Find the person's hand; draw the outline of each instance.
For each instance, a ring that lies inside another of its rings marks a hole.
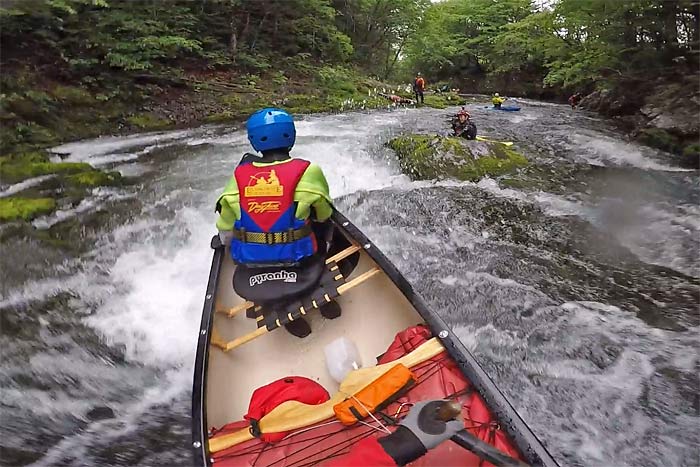
[[[460,420],[452,420],[444,421],[440,419],[439,412],[446,400],[435,400],[421,402],[414,404],[407,415],[400,424],[410,430],[418,439],[422,443],[426,450],[430,450],[445,441],[464,428],[464,423]]]
[[[228,247],[230,244],[233,237],[233,231],[229,231],[219,230],[219,236],[221,243],[223,246]]]

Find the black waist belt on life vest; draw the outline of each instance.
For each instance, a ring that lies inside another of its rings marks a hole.
[[[312,229],[310,225],[305,225],[299,229],[293,230],[293,229],[283,232],[266,233],[254,232],[248,232],[243,229],[237,230],[233,230],[233,238],[237,239],[245,243],[254,243],[271,245],[289,243],[299,240],[304,238],[312,233]]]

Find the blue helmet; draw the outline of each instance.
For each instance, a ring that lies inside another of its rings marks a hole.
[[[259,152],[282,148],[291,149],[295,142],[296,132],[293,117],[283,110],[275,108],[264,108],[252,114],[246,122],[246,126],[249,140],[254,149]]]

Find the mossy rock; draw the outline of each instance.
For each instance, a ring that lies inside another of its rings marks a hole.
[[[665,130],[657,128],[647,128],[640,131],[639,138],[644,144],[659,149],[670,152],[679,152],[680,147],[680,143],[677,137]]]
[[[142,113],[127,118],[127,122],[131,125],[141,130],[157,130],[166,129],[172,127],[173,123],[170,119],[162,119],[151,113]]]
[[[452,177],[462,180],[475,181],[487,176],[496,176],[507,173],[528,164],[528,160],[522,155],[503,144],[491,142],[469,141],[460,138],[410,134],[397,137],[386,144],[396,152],[402,170],[414,180],[435,179]]]
[[[41,153],[34,152],[15,156],[3,157],[0,158],[0,180],[3,183],[16,183],[26,179],[43,175],[54,174],[66,174],[82,172],[93,169],[88,163],[68,162],[49,162],[47,157]]]
[[[463,105],[466,104],[466,99],[462,98],[455,93],[447,92],[443,93],[428,94],[424,96],[424,105],[430,107],[440,109],[444,109],[451,106]]]
[[[33,198],[9,197],[7,198],[0,198],[0,222],[6,222],[16,220],[20,220],[29,221],[41,215],[47,214],[53,211],[56,207],[56,203],[54,199],[50,198]]]
[[[700,143],[693,143],[684,147],[682,153],[681,158],[681,162],[685,167],[694,168],[700,168]]]
[[[120,172],[105,172],[98,170],[91,170],[67,176],[66,179],[71,185],[81,187],[112,186],[118,185],[122,183],[122,178]]]

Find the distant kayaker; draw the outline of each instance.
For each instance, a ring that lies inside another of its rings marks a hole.
[[[582,98],[582,97],[581,93],[575,93],[569,97],[568,102],[572,109],[575,109],[578,105]]]
[[[476,131],[477,133],[476,125],[471,120],[469,114],[463,106],[461,109],[452,120],[452,128],[455,136],[460,137],[464,137],[467,139],[472,140],[476,138]]]
[[[492,98],[492,103],[494,107],[495,108],[500,109],[502,105],[505,101],[508,98],[502,97],[500,96],[498,92],[494,94]]]
[[[371,437],[358,442],[349,453],[322,464],[322,467],[354,467],[358,466],[385,467],[402,466],[414,461],[450,438],[464,428],[464,422],[460,420],[452,420],[445,422],[437,417],[437,407],[445,401],[424,401],[414,405],[395,431],[391,434],[380,438]]]
[[[244,155],[223,192],[218,199],[216,209],[220,214],[216,223],[222,243],[230,247],[230,252],[234,262],[252,267],[263,266],[267,272],[273,266],[294,266],[303,271],[304,265],[326,254],[325,225],[321,224],[329,219],[333,211],[327,180],[319,166],[302,159],[291,158],[290,151],[295,143],[296,132],[293,118],[286,111],[275,108],[265,108],[252,114],[246,124],[248,139],[255,150],[262,153],[262,157],[248,153]],[[312,331],[304,319],[296,319],[285,326],[295,336],[304,337]],[[320,309],[326,318],[334,318],[340,315],[340,309],[334,301]]]
[[[413,88],[416,98],[416,103],[420,102],[422,104],[424,103],[424,99],[425,81],[420,72],[418,72],[413,84]]]

